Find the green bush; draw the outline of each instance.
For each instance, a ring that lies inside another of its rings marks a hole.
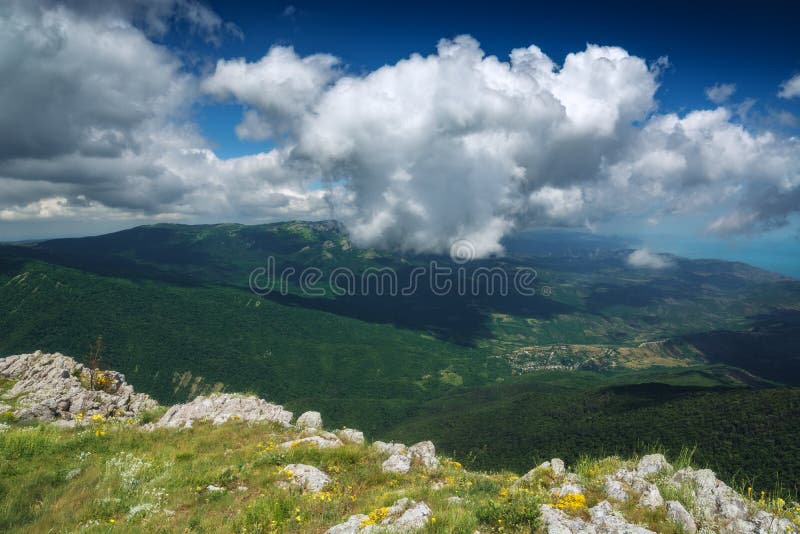
[[[517,530],[534,531],[541,525],[540,507],[543,502],[540,497],[533,493],[525,491],[516,491],[501,494],[500,498],[488,500],[476,509],[476,515],[479,521],[497,531],[513,531]]]

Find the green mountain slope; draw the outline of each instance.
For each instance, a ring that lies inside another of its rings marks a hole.
[[[741,441],[742,429],[724,423],[735,414],[718,406],[753,404],[755,415],[774,408],[786,421],[795,420],[794,390],[778,386],[800,385],[800,282],[737,263],[673,258],[673,267],[656,271],[630,268],[625,260],[629,253],[612,240],[526,235],[508,243],[507,257],[470,262],[465,268],[468,276],[480,267],[495,268],[511,276],[520,269],[536,268],[535,295],[460,294],[437,295],[425,284],[407,296],[383,296],[371,291],[336,297],[324,281],[334,269],[346,267],[356,274],[382,266],[394,269],[402,284],[414,268],[429,266],[431,261],[455,269],[461,266],[446,258],[386,253],[352,246],[343,227],[333,222],[311,223],[291,222],[266,225],[153,225],[93,238],[53,240],[26,246],[0,246],[0,356],[40,349],[81,355],[97,335],[103,335],[107,348],[103,364],[121,370],[136,387],[169,404],[212,390],[251,391],[299,410],[322,409],[331,423],[357,426],[371,435],[430,435],[465,457],[479,450],[463,439],[477,418],[491,419],[504,438],[493,446],[487,435],[475,459],[476,465],[520,467],[539,451],[567,457],[579,450],[635,452],[636,440],[663,443],[671,449],[695,445],[710,459],[720,444],[747,452],[718,454],[720,472],[768,478],[774,467],[752,462],[753,441]],[[323,275],[324,296],[304,296],[295,278],[284,295],[277,290],[260,298],[248,289],[249,275],[270,257],[280,269],[317,267]],[[756,415],[748,424],[766,453],[780,456],[799,435],[788,425],[760,426]],[[780,474],[794,482],[800,479],[800,469],[788,460]],[[592,407],[575,418],[584,430],[570,430],[571,406]],[[625,430],[611,440],[607,426],[614,424]],[[537,420],[524,415],[529,405],[539,406]],[[691,409],[702,411],[697,418],[681,417]],[[623,389],[643,382],[653,389]],[[661,390],[657,384],[670,384],[678,389]]]

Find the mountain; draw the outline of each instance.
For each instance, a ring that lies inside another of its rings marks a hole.
[[[524,234],[507,242],[507,256],[462,262],[458,259],[356,248],[338,222],[292,222],[263,225],[153,225],[101,236],[0,246],[0,356],[25,352],[32,348],[81,355],[100,334],[106,345],[101,364],[122,371],[130,382],[162,403],[180,402],[216,391],[247,391],[299,410],[321,409],[333,425],[355,425],[371,436],[432,437],[471,466],[524,469],[537,455],[573,458],[587,450],[631,454],[658,443],[672,454],[696,445],[700,457],[726,477],[749,477],[762,486],[772,486],[777,472],[785,485],[798,486],[800,467],[789,461],[770,464],[757,461],[764,453],[776,458],[795,450],[796,432],[787,422],[798,419],[797,386],[800,382],[800,282],[739,263],[666,257],[662,270],[631,267],[629,243],[561,232]],[[337,294],[331,276],[344,269],[358,281],[379,282],[364,275],[389,268],[402,289],[418,270],[434,268],[450,268],[446,277],[457,289],[461,272],[470,281],[486,271],[513,281],[518,272],[533,273],[533,294],[491,291],[488,277],[477,291],[440,291],[424,282],[407,295],[378,290],[377,285]],[[258,295],[249,288],[253,273],[265,273],[271,261],[278,273],[292,273],[284,289]],[[753,416],[732,417],[729,406],[751,407],[754,413],[775,413],[775,424],[760,424]],[[477,420],[488,419],[505,440],[492,440],[490,431],[467,439]],[[298,276],[311,266],[319,272],[318,292],[305,291]],[[535,437],[536,451],[522,446]]]
[[[295,414],[255,396],[227,393],[198,397],[188,403],[165,407],[134,391],[119,372],[88,367],[67,356],[39,352],[0,358],[0,397],[6,404],[0,431],[0,529],[8,532],[107,531],[152,532],[318,532],[327,534],[400,533],[522,532],[672,534],[696,532],[797,534],[800,523],[800,505],[778,488],[768,493],[729,486],[711,470],[698,468],[691,451],[684,450],[671,461],[657,450],[631,457],[583,455],[579,460],[566,462],[559,458],[528,464],[519,475],[506,470],[472,472],[425,440],[408,446],[400,442],[367,441],[357,429],[325,430],[320,412]],[[489,421],[476,422],[475,432],[485,431]]]

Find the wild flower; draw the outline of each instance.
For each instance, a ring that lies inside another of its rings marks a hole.
[[[127,489],[132,489],[137,487],[141,484],[147,473],[152,467],[152,463],[144,460],[136,456],[129,452],[122,452],[107,460],[106,465],[108,470],[115,472],[119,475],[122,481],[122,485]]]
[[[565,511],[574,513],[586,508],[586,498],[583,494],[575,493],[563,495],[555,504],[555,508]]]
[[[361,529],[371,525],[377,525],[386,518],[391,508],[385,507],[381,507],[369,512],[368,517],[361,522]]]

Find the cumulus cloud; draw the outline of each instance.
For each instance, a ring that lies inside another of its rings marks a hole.
[[[705,89],[706,97],[712,102],[716,104],[722,104],[729,100],[736,90],[736,84],[731,83],[725,84],[719,84],[719,83]]]
[[[361,244],[428,252],[445,250],[456,239],[471,239],[479,255],[501,252],[500,238],[515,229],[535,225],[587,225],[625,213],[641,213],[644,219],[656,220],[667,214],[690,212],[728,205],[728,219],[741,221],[737,225],[709,222],[709,232],[751,231],[780,224],[794,208],[788,202],[762,207],[771,190],[791,194],[798,189],[798,140],[746,130],[725,107],[692,111],[683,115],[658,113],[655,99],[662,63],[652,65],[618,47],[588,45],[585,50],[569,54],[560,66],[535,46],[512,50],[508,62],[486,54],[471,36],[440,41],[435,54],[411,57],[363,75],[340,73],[309,77],[309,65],[319,65],[318,57],[298,58],[292,50],[274,49],[258,63],[220,62],[217,72],[204,84],[206,91],[235,97],[247,107],[240,129],[270,135],[269,128],[256,128],[262,119],[279,126],[290,122],[287,166],[302,162],[308,169],[349,192],[344,205],[332,200],[333,213],[348,224],[355,240]],[[286,76],[279,85],[260,82],[275,79],[272,55],[282,57],[291,67],[279,69]],[[303,86],[295,100],[280,106],[282,87]],[[713,87],[710,95],[719,100],[731,96],[735,85]],[[336,64],[326,56],[322,73]]]
[[[202,34],[226,31],[216,14],[188,0],[160,0],[156,2],[119,2],[90,14],[83,1],[0,4],[0,172],[0,210],[3,220],[51,219],[109,212],[108,217],[173,217],[254,221],[273,219],[337,217],[346,223],[358,244],[420,252],[446,252],[454,240],[470,239],[478,255],[502,253],[501,238],[517,229],[533,226],[589,226],[621,215],[643,221],[660,221],[671,214],[710,212],[707,230],[724,234],[759,231],[785,224],[800,205],[800,140],[764,129],[749,129],[726,106],[671,114],[659,112],[656,96],[666,59],[649,63],[619,47],[590,44],[556,62],[535,45],[512,50],[506,59],[486,54],[476,40],[466,35],[440,41],[434,53],[409,57],[367,73],[349,73],[339,58],[323,53],[302,56],[289,46],[273,46],[260,60],[220,59],[205,78],[188,71],[175,52],[152,41],[179,18]],[[236,130],[241,139],[271,140],[271,151],[230,159],[219,158],[192,122],[188,109],[210,97],[240,103],[243,116]]]
[[[655,269],[656,270],[664,269],[672,266],[673,262],[668,257],[650,252],[648,249],[644,248],[633,251],[626,259],[627,264],[635,268]]]
[[[800,74],[798,74],[782,83],[779,90],[778,95],[779,97],[787,99],[793,98],[800,97]]]

